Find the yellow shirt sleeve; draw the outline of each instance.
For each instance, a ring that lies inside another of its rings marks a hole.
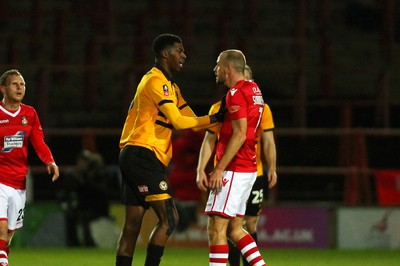
[[[175,129],[179,130],[203,126],[209,124],[210,124],[210,120],[209,116],[193,117],[186,116],[182,116],[175,104],[171,103],[164,103],[159,107],[162,112],[168,119]]]

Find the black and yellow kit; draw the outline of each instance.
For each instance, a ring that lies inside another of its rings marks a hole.
[[[183,129],[206,125],[210,123],[209,116],[195,117],[195,115],[182,97],[179,87],[165,76],[160,69],[153,67],[142,79],[137,89],[136,94],[129,110],[122,133],[120,141],[120,148],[129,145],[143,146],[154,151],[158,159],[167,167],[172,157],[172,146],[171,139],[172,129]]]
[[[120,165],[123,177],[127,182],[133,191],[145,197],[145,201],[159,200],[166,199],[171,197],[165,179],[165,173],[162,169],[169,165],[172,155],[172,146],[171,137],[173,128],[178,129],[184,129],[207,125],[211,122],[209,116],[195,117],[195,115],[182,96],[179,88],[160,67],[153,67],[149,72],[144,75],[137,88],[136,93],[129,109],[120,140],[120,147],[122,151],[120,155]],[[155,168],[151,169],[148,164],[144,164],[138,165],[137,161],[130,161],[125,158],[137,158],[142,156],[144,152],[140,152],[140,148],[150,151],[145,153],[147,157],[154,156],[155,161],[149,158]],[[128,149],[129,153],[123,150],[127,147],[138,147],[135,149]],[[161,168],[157,164],[157,160],[164,166]],[[135,152],[135,156],[126,154]],[[157,173],[153,171],[160,168]],[[135,164],[134,166],[127,164]]]

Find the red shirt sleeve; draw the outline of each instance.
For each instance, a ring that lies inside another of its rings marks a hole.
[[[52,154],[49,148],[45,142],[44,139],[44,135],[39,118],[35,110],[35,117],[33,126],[32,131],[30,137],[30,141],[32,144],[38,156],[42,161],[46,165],[54,161]]]

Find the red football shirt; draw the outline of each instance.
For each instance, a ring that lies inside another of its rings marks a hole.
[[[226,98],[226,106],[228,110],[222,125],[216,151],[216,156],[217,160],[220,160],[232,135],[232,130],[231,121],[242,118],[247,118],[247,128],[246,139],[244,143],[232,160],[226,169],[227,170],[238,172],[257,172],[256,160],[255,143],[257,130],[262,116],[264,105],[262,94],[256,83],[248,80],[241,80],[228,91]]]
[[[30,141],[39,157],[46,165],[54,160],[50,150],[44,140],[44,136],[38,116],[34,108],[22,103],[17,111],[10,111],[4,108],[0,102],[0,183],[18,189],[26,189],[26,177],[28,169],[28,141]]]

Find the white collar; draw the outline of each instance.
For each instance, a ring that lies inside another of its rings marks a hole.
[[[18,110],[13,113],[4,108],[3,105],[0,105],[0,110],[1,110],[8,115],[12,117],[16,117],[20,112],[21,108],[21,106],[19,106]]]

